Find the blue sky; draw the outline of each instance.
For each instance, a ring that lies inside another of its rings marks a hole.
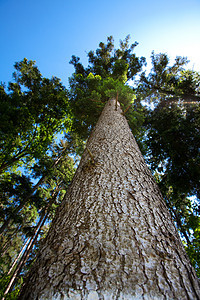
[[[137,55],[146,57],[148,62],[153,49],[156,53],[164,52],[174,59],[176,55],[187,56],[191,62],[189,67],[200,72],[200,0],[169,0],[165,1],[149,0],[132,1],[128,0],[121,1],[117,0],[104,0],[98,1],[84,0],[28,0],[0,0],[0,21],[1,35],[0,58],[0,81],[7,82],[12,79],[13,64],[25,58],[35,60],[43,76],[50,77],[53,75],[59,77],[66,86],[69,78],[73,71],[73,67],[69,63],[70,59],[73,54],[81,57],[82,62],[87,63],[86,55],[89,51],[97,48],[100,41],[106,42],[107,36],[113,35],[117,47],[119,39],[123,39],[130,33],[132,42],[136,41],[140,44],[134,49]]]

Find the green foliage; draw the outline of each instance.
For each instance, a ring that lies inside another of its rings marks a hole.
[[[93,73],[100,75],[103,79],[111,75],[114,79],[118,79],[124,83],[127,77],[127,80],[134,79],[135,75],[140,72],[145,62],[145,57],[138,58],[133,52],[134,48],[139,44],[136,42],[133,44],[129,45],[130,36],[128,35],[124,41],[120,41],[120,46],[118,49],[114,49],[114,41],[112,36],[107,38],[107,45],[102,42],[99,44],[99,48],[95,52],[91,50],[88,54],[89,62],[90,66],[84,71],[87,72],[89,71]],[[72,62],[77,73],[76,65]]]
[[[28,238],[34,236],[38,221],[45,216],[47,224],[51,221],[57,206],[63,198],[64,194],[72,178],[74,171],[74,167],[73,160],[66,155],[71,151],[75,152],[75,146],[65,151],[57,146],[56,151],[52,150],[54,142],[55,135],[63,130],[68,133],[71,125],[70,120],[70,112],[66,88],[61,83],[59,79],[55,77],[49,79],[42,77],[34,62],[25,59],[21,62],[15,64],[14,82],[10,83],[7,92],[5,87],[0,86],[0,109],[1,113],[0,124],[0,144],[1,148],[0,153],[0,170],[1,174],[0,189],[0,198],[1,202],[0,209],[0,238],[1,244],[0,248],[1,256],[0,265],[1,285],[0,292],[4,293],[8,281],[10,277],[7,273]],[[34,257],[31,256],[18,275],[18,279],[6,299],[16,299],[19,289],[21,285],[20,274],[25,274]],[[55,161],[60,154],[65,155],[58,162],[55,169]],[[34,176],[36,181],[42,180],[39,187],[35,188]],[[55,194],[55,199],[52,199],[52,194],[55,189],[58,190]],[[34,243],[34,251],[37,251],[37,239]],[[40,233],[44,232],[44,229],[40,228]],[[60,165],[62,161],[63,166]]]
[[[3,220],[3,216],[9,217],[10,215],[15,221],[16,222],[21,222],[23,218],[23,216],[16,216],[15,213],[16,206],[19,206],[23,200],[25,198],[30,194],[32,187],[32,183],[29,177],[27,177],[24,175],[18,175],[14,173],[10,173],[12,174],[7,174],[7,176],[1,178],[0,187],[0,197],[1,201],[0,214],[1,215],[0,222],[4,221]],[[38,193],[36,193],[30,197],[29,202],[25,204],[28,205],[31,203],[35,205],[40,201],[40,197],[39,197]]]
[[[183,106],[174,104],[169,107],[164,107],[161,102],[154,111],[150,113],[147,127],[149,137],[146,142],[149,150],[149,155],[152,168],[156,168],[161,165],[165,168],[165,181],[170,185],[174,185],[176,182],[176,189],[182,193],[193,195],[200,197],[200,192],[199,188],[200,184],[200,171],[199,167],[200,161],[200,155],[199,151],[200,147],[200,106],[197,104],[191,105],[186,108]]]
[[[78,57],[72,56],[72,59],[70,63],[74,65],[75,71],[70,80],[70,94],[69,92],[70,103],[74,117],[73,118],[73,130],[79,133],[84,138],[86,138],[96,123],[105,104],[110,98],[116,98],[118,94],[118,100],[121,104],[124,110],[134,102],[132,101],[136,98],[134,89],[127,85],[128,80],[133,80],[136,74],[140,72],[145,62],[145,58],[139,58],[132,52],[137,45],[136,43],[129,46],[129,36],[127,36],[125,40],[120,42],[120,49],[114,49],[114,42],[112,37],[108,37],[107,44],[101,42],[96,52],[90,51],[88,54],[88,59],[89,63],[88,67],[84,68]],[[140,109],[135,115],[133,109],[131,110],[136,120],[142,112],[141,106]],[[134,121],[130,113],[129,122]]]
[[[200,241],[199,237],[200,233],[200,222],[199,217],[196,216],[195,223],[196,224],[192,226],[196,228],[195,229],[193,233],[193,237],[191,241],[192,242],[187,245],[186,246],[186,250],[189,257],[191,261],[191,262],[195,269],[198,277],[200,278]]]
[[[156,105],[159,103],[165,105],[166,103],[169,105],[172,103],[177,103],[180,101],[189,104],[195,102],[195,103],[200,101],[200,74],[194,71],[183,69],[188,62],[189,61],[185,58],[177,56],[174,63],[172,66],[169,65],[170,61],[166,54],[159,54],[155,55],[153,51],[152,56],[152,63],[153,67],[151,71],[147,77],[143,72],[140,80],[140,84],[138,89],[143,97],[151,103],[152,101]]]
[[[9,293],[5,298],[7,300],[13,300],[17,299],[20,291],[21,286],[23,283],[23,278],[22,276],[18,278],[17,277],[17,282],[15,287],[14,290]],[[4,290],[5,288],[8,284],[10,280],[11,276],[4,276],[0,278],[0,297],[3,298],[4,294]]]
[[[0,94],[0,144],[1,153],[0,160],[0,171],[6,170],[12,166],[22,164],[22,160],[27,163],[34,159],[40,158],[48,149],[53,140],[54,136],[63,128],[69,128],[70,124],[69,119],[69,113],[67,91],[58,78],[52,77],[51,79],[43,78],[35,64],[35,62],[25,59],[15,65],[16,72],[13,74],[15,82],[9,84],[9,92],[5,93],[5,88],[1,85]]]

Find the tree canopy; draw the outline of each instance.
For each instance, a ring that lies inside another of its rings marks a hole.
[[[107,100],[118,95],[118,100],[121,104],[124,110],[129,107],[127,116],[132,125],[131,127],[136,130],[135,123],[140,123],[139,119],[143,117],[139,115],[139,107],[142,111],[142,108],[136,100],[134,103],[135,95],[135,89],[129,86],[128,82],[134,79],[142,69],[143,65],[145,65],[145,57],[138,58],[133,51],[137,45],[137,42],[129,46],[129,37],[128,35],[124,41],[120,41],[120,45],[119,49],[114,49],[114,41],[111,35],[107,40],[107,45],[101,42],[98,49],[95,52],[91,50],[88,54],[88,66],[84,67],[80,62],[79,58],[73,55],[70,63],[74,65],[75,71],[69,80],[70,86],[69,95],[70,103],[74,117],[74,128],[82,129],[82,133],[87,136],[95,124]],[[134,106],[139,106],[137,112],[135,112]]]

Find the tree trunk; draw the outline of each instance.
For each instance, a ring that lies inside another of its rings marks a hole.
[[[43,175],[33,187],[30,193],[24,198],[19,206],[17,206],[13,213],[14,215],[18,214],[18,213],[24,206],[28,201],[30,198],[38,188],[39,187],[46,181],[47,177],[46,175]],[[12,216],[9,216],[4,222],[0,228],[0,237],[2,236],[5,230],[6,229],[13,223],[13,219]],[[52,168],[55,168],[58,164],[66,151],[66,149],[64,149],[61,153],[55,160],[52,165]]]
[[[4,300],[6,296],[12,289],[15,283],[15,281],[24,267],[30,255],[32,250],[36,243],[41,230],[45,223],[47,219],[48,215],[53,203],[55,202],[59,190],[59,186],[57,186],[54,191],[53,190],[52,196],[48,204],[42,213],[38,223],[34,231],[32,238],[28,239],[24,246],[20,252],[12,266],[8,272],[7,275],[11,274],[18,260],[18,259],[21,255],[22,252],[23,254],[18,264],[11,277],[8,285],[4,293],[4,297],[1,299]],[[25,252],[24,248],[26,248]]]
[[[32,238],[28,238],[24,244],[18,255],[16,257],[14,261],[8,271],[7,275],[10,275],[14,269],[19,259],[23,254],[24,251],[31,239]]]
[[[12,247],[13,241],[14,235],[15,237],[20,230],[20,226],[19,226],[15,228],[14,232],[11,233],[13,234],[9,234],[7,238],[7,236],[5,233],[5,241],[2,241],[2,239],[0,239],[0,244],[3,244],[0,247],[0,257],[3,257],[7,252],[10,247],[11,245]]]
[[[34,233],[33,237],[28,240],[28,244],[17,266],[12,275],[4,293],[2,300],[5,300],[6,295],[11,291],[14,285],[16,280],[26,263],[30,255],[34,245],[36,244],[39,233],[46,220],[48,215],[46,214],[47,215],[42,215],[39,222],[38,223]],[[9,269],[8,275],[12,272],[13,268],[11,267],[10,271]],[[16,262],[15,265],[17,262],[16,260]]]
[[[200,299],[200,288],[198,280],[187,256],[174,224],[164,201],[142,156],[118,103],[116,108],[116,100],[110,100],[106,105],[96,126],[88,141],[87,146],[71,185],[62,204],[59,208],[43,246],[21,292],[20,299],[91,299],[176,299],[180,300],[189,299]]]

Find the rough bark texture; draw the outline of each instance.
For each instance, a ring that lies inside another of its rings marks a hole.
[[[125,118],[121,113],[119,103],[116,110],[115,99],[107,103],[97,124],[87,143],[87,148],[83,156],[70,188],[59,210],[33,268],[22,291],[20,299],[117,299],[200,299],[200,294],[199,282],[186,254],[170,215],[158,188],[154,181],[150,172],[146,165]]]

